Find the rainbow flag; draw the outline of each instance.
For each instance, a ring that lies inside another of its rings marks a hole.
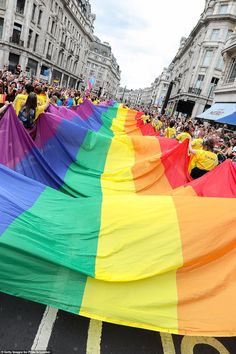
[[[236,254],[235,239],[236,219],[235,215],[236,205],[235,193],[236,173],[235,165],[228,161],[197,181],[191,181],[188,172],[187,142],[182,144],[153,135],[145,136],[137,123],[138,113],[118,106],[98,107],[86,102],[81,107],[71,110],[50,108],[51,112],[43,114],[40,118],[35,143],[28,135],[28,140],[19,135],[24,141],[19,154],[15,148],[14,111],[8,110],[0,123],[0,129],[12,123],[8,133],[8,142],[12,142],[11,153],[7,152],[4,165],[0,165],[0,275],[0,291],[92,318],[124,325],[179,334],[214,336],[236,336],[236,310],[234,304],[236,289]],[[224,190],[226,179],[223,175],[228,177],[227,196]],[[32,172],[28,176],[30,163]],[[50,185],[56,179],[58,184]],[[214,187],[214,198],[211,194]]]

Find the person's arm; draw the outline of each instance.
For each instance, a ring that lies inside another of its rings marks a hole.
[[[6,101],[4,106],[0,108],[0,114],[4,113],[7,108],[11,103],[7,101]]]
[[[189,144],[189,152],[194,155],[195,155],[197,151],[196,150],[192,148],[191,141],[190,139]]]

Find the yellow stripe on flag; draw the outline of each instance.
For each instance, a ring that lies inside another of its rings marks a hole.
[[[114,134],[108,154],[104,171],[103,175],[101,177],[101,183],[103,195],[113,195],[119,193],[135,193],[135,187],[132,172],[132,168],[135,162],[135,155],[133,145],[131,138],[124,133],[124,127],[128,111],[128,110],[123,108],[119,108],[117,115],[118,118],[114,119],[112,127]]]
[[[130,195],[126,197],[121,196],[111,200],[105,197],[103,201],[102,212],[102,222],[98,245],[96,269],[96,280],[89,278],[86,285],[80,313],[82,315],[107,321],[149,329],[153,329],[177,333],[178,329],[177,310],[178,299],[177,295],[176,270],[182,266],[183,261],[178,222],[173,202],[171,197],[158,197]],[[102,318],[98,315],[102,313]]]

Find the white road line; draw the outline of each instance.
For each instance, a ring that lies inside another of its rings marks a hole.
[[[163,348],[163,352],[166,354],[174,354],[176,353],[174,344],[173,339],[171,334],[167,333],[160,333]]]
[[[100,348],[102,332],[102,322],[100,321],[95,320],[91,319],[90,322],[88,331],[87,346],[86,354],[100,354]]]
[[[48,343],[51,336],[51,335],[56,318],[58,310],[54,308],[47,306],[43,316],[36,335],[34,341],[33,346],[32,344],[31,350],[47,350]]]

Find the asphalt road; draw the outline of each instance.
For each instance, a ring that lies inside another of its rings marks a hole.
[[[85,318],[60,311],[35,303],[27,301],[0,293],[0,353],[15,354],[42,353],[65,354],[236,354],[236,337],[232,338],[218,338],[190,337],[176,336],[110,324]]]

